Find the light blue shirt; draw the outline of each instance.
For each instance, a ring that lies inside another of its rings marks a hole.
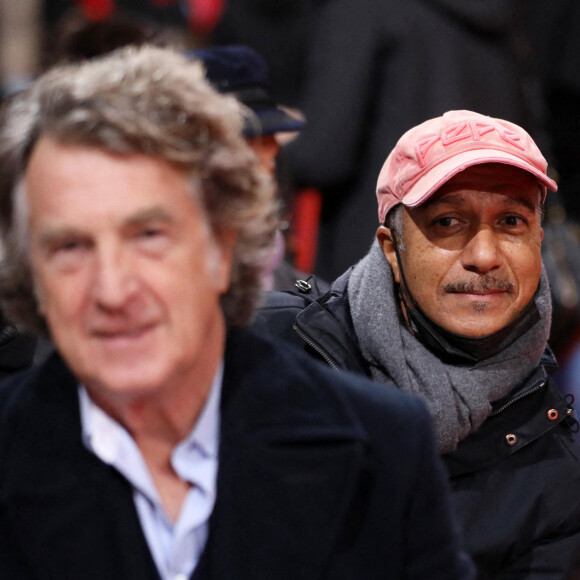
[[[79,396],[83,439],[85,446],[104,462],[119,471],[133,486],[133,496],[140,522],[162,580],[187,580],[196,567],[207,540],[210,515],[215,504],[217,479],[220,417],[219,412],[223,371],[222,363],[215,377],[207,400],[197,421],[188,437],[174,448],[171,457],[172,467],[181,479],[191,484],[176,522],[172,522],[165,510],[150,473],[139,449],[127,430],[97,406],[90,398],[84,386],[79,386]]]

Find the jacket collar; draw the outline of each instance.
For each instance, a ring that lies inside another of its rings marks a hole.
[[[239,578],[271,578],[286,580],[319,578],[345,518],[360,477],[367,444],[366,433],[346,402],[328,394],[324,384],[315,383],[302,370],[291,371],[298,365],[289,349],[280,349],[246,331],[230,333],[225,364],[222,406],[222,433],[217,501],[210,523],[209,568],[215,578],[231,578],[232,569]]]
[[[570,421],[567,402],[552,384],[546,370],[558,366],[549,344],[542,355],[541,360],[529,379],[520,384],[504,399],[494,404],[492,414],[475,433],[463,440],[455,451],[443,456],[451,476],[474,472],[493,464],[514,453],[563,421]],[[295,323],[301,332],[325,352],[337,368],[352,370],[360,373],[369,374],[365,361],[357,356],[360,352],[354,331],[348,303],[347,287],[351,269],[336,280],[330,291],[305,308],[295,319]],[[510,447],[504,439],[516,426],[521,435],[516,445]],[[558,420],[546,420],[547,412],[554,408],[558,413]],[[496,441],[492,446],[489,441]]]
[[[298,314],[295,320],[295,329],[304,341],[310,344],[327,362],[330,366],[347,370],[366,375],[370,375],[368,367],[360,352],[353,326],[349,308],[347,287],[351,268],[333,283],[330,290],[308,306]]]
[[[566,399],[557,389],[541,364],[535,370],[527,381],[503,399],[494,403],[492,413],[479,429],[460,442],[455,451],[442,455],[451,477],[472,473],[491,466],[514,454],[563,422],[570,424],[576,420],[572,417],[572,411]]]

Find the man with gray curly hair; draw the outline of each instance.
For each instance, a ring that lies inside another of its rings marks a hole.
[[[0,226],[7,253],[0,284],[3,309],[20,328],[46,333],[57,349],[45,363],[0,383],[0,578],[5,579],[113,580],[250,579],[255,580],[421,578],[471,578],[472,565],[460,550],[426,407],[411,395],[370,389],[365,379],[338,376],[310,359],[246,330],[258,295],[260,263],[277,227],[273,187],[240,133],[244,113],[233,97],[221,96],[206,83],[202,67],[167,49],[127,48],[97,60],[56,68],[46,73],[6,109],[0,131]]]

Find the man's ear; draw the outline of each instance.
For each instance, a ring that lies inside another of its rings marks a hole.
[[[401,284],[401,279],[398,260],[397,259],[395,247],[396,242],[390,229],[381,225],[378,229],[376,235],[379,243],[387,260],[389,263],[393,272],[394,279],[397,284]]]

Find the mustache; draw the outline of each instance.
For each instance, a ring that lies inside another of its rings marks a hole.
[[[514,288],[514,284],[508,280],[496,278],[492,276],[485,276],[476,280],[465,280],[452,282],[444,285],[443,288],[447,293],[465,293],[486,292],[496,290],[508,292],[512,292]]]

